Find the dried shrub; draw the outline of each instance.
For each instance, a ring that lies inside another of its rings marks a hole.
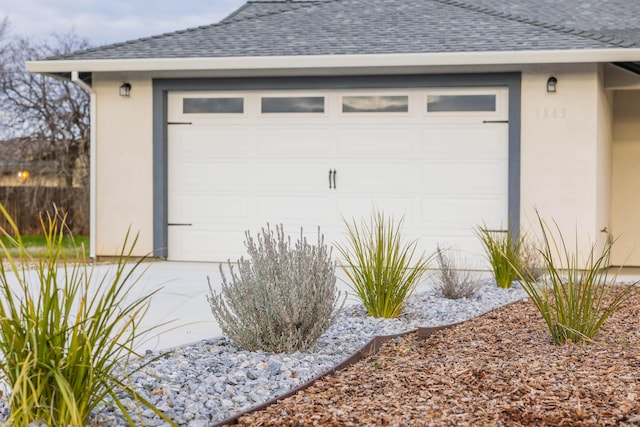
[[[439,272],[437,278],[436,289],[441,293],[443,297],[450,299],[470,298],[475,295],[479,288],[479,284],[477,276],[468,270],[463,270],[459,269],[454,258],[452,258],[445,253],[438,247],[436,253],[436,257],[439,267]]]
[[[208,298],[214,316],[225,334],[240,346],[250,351],[262,350],[276,352],[302,351],[310,347],[334,322],[344,302],[336,288],[335,263],[331,258],[331,251],[324,242],[324,238],[319,231],[317,245],[310,245],[302,234],[293,246],[290,237],[285,236],[282,225],[276,226],[275,233],[267,224],[255,241],[247,230],[245,244],[250,259],[240,258],[235,265],[229,262],[229,279],[221,265],[222,287],[221,293],[216,293],[209,282],[211,293]]]

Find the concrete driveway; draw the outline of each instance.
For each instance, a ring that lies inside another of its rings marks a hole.
[[[145,317],[145,326],[158,326],[137,347],[139,351],[165,349],[221,335],[221,331],[210,310],[207,298],[209,291],[207,277],[211,277],[211,282],[216,290],[220,289],[220,276],[217,264],[201,263],[182,263],[158,261],[142,264],[138,273],[144,272],[136,286],[142,294],[158,290],[157,294],[152,298],[149,310]],[[99,270],[113,268],[110,266],[98,266]]]

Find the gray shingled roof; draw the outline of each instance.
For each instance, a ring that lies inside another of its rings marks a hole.
[[[509,0],[464,0],[468,3],[502,12],[551,24],[556,24],[575,29],[592,32],[613,37],[640,45],[640,1],[636,0]]]
[[[78,60],[91,59],[175,58],[316,55],[464,52],[554,50],[567,49],[599,49],[640,46],[640,27],[636,17],[640,15],[640,1],[616,0],[477,0],[373,0],[259,1],[253,0],[220,23],[158,36],[102,47],[57,58]]]

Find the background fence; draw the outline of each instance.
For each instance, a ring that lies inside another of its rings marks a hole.
[[[83,236],[89,235],[89,224],[88,189],[77,187],[71,188],[15,186],[17,187],[0,187],[0,201],[17,225],[22,235],[42,235],[42,227],[40,221],[41,215],[45,220],[47,213],[54,214],[57,208],[58,212],[67,215],[67,224],[74,235]],[[0,215],[0,227],[6,230],[10,229],[7,220]]]

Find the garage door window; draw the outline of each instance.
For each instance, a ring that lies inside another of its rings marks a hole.
[[[261,108],[262,113],[324,113],[325,109],[325,97],[262,97]]]
[[[408,112],[409,104],[409,96],[344,96],[342,99],[342,109],[343,113],[374,113],[378,112],[382,113],[389,112]]]
[[[183,98],[183,114],[242,114],[244,111],[244,98],[239,97],[229,98]]]
[[[428,95],[427,100],[427,112],[492,112],[496,111],[496,95],[483,94],[481,95]]]

